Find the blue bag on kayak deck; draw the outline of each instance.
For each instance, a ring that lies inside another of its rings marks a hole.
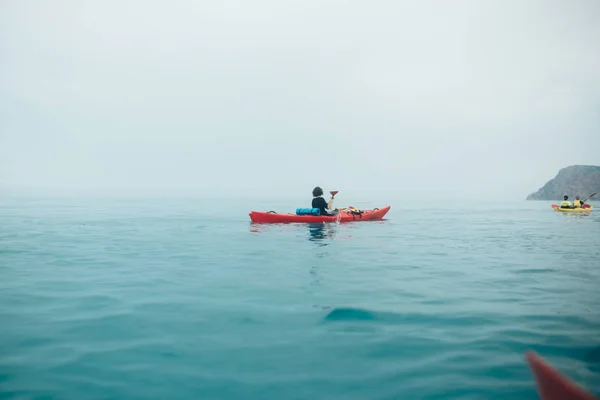
[[[296,214],[299,215],[308,215],[319,216],[320,214],[320,209],[316,208],[297,208],[296,210]]]

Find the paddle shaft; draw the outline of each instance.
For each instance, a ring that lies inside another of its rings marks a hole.
[[[327,207],[330,211],[333,204],[333,199],[334,201],[333,195],[332,197],[329,201]]]
[[[328,207],[327,208],[331,210],[332,208],[330,207],[332,207],[335,195],[339,193],[339,191],[335,190],[337,191],[330,191],[331,197],[331,198],[328,203]]]
[[[594,192],[596,193],[593,193],[586,199],[581,203],[584,204],[590,199],[596,195],[598,193]]]

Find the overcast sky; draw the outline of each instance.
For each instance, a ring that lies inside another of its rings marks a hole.
[[[347,196],[469,197],[519,199],[538,189],[562,167],[573,164],[600,164],[600,0],[400,1],[184,1],[54,1],[0,0],[0,183],[6,190],[33,189],[42,193],[101,195],[308,196],[315,185],[343,191]]]

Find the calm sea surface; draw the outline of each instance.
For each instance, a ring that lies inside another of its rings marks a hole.
[[[252,225],[247,215],[250,209],[291,211],[302,204],[290,202],[237,201],[178,199],[109,200],[95,199],[26,199],[0,198],[0,399],[37,399],[537,399],[534,382],[522,355],[531,348],[588,389],[600,394],[600,208],[589,216],[556,214],[545,202],[489,203],[467,211],[448,204],[433,204],[421,213],[394,206],[384,222],[317,225]],[[354,206],[384,206],[380,203]]]

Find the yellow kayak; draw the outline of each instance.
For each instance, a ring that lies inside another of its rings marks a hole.
[[[556,211],[560,212],[573,213],[587,213],[592,211],[594,207],[590,206],[589,208],[559,208],[561,207],[553,203],[552,208]]]

